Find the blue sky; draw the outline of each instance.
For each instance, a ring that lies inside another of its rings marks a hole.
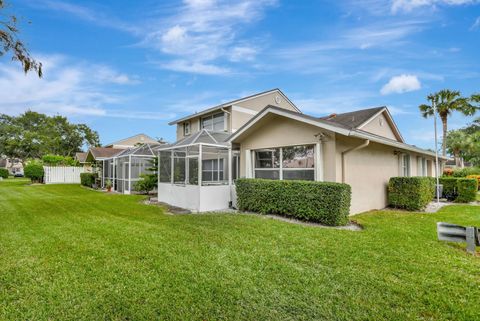
[[[37,79],[33,74],[25,76],[17,65],[4,58],[0,62],[0,112],[14,115],[29,109],[52,114],[61,114],[76,122],[85,122],[99,132],[103,144],[141,132],[172,141],[175,137],[175,129],[167,124],[171,120],[238,97],[278,87],[305,113],[319,116],[376,106],[388,106],[407,142],[432,149],[433,122],[420,117],[417,106],[425,101],[426,95],[443,88],[458,89],[465,95],[480,91],[480,3],[474,0],[312,1],[262,0],[108,1],[17,0],[10,0],[10,11],[21,18],[21,35],[36,58],[44,63],[45,78]],[[450,128],[460,127],[472,120],[455,114],[450,121]]]

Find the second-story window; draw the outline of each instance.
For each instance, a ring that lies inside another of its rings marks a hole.
[[[220,113],[219,113],[208,116],[202,118],[202,129],[205,129],[213,131],[224,131],[224,113],[222,112]]]
[[[183,128],[184,136],[190,135],[191,131],[190,133],[190,122],[188,121],[189,122],[184,122],[183,124]]]

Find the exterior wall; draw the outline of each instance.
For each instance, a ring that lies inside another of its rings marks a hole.
[[[317,127],[298,122],[298,121],[275,115],[268,115],[258,122],[255,127],[250,129],[250,133],[240,141],[240,177],[246,177],[246,171],[245,151],[264,148],[277,147],[282,147],[295,145],[316,144],[319,140],[316,136],[321,130]],[[335,175],[330,166],[334,163],[334,159],[331,155],[335,149],[335,145],[330,141],[323,144],[323,159],[324,167],[323,165],[324,180],[331,180]],[[322,130],[327,133],[334,141],[335,137],[332,133]]]
[[[390,177],[399,176],[399,156],[394,154],[394,148],[383,145],[374,143],[370,143],[368,146],[362,149],[345,154],[345,183],[350,185],[352,189],[352,199],[350,213],[355,214],[374,209],[381,209],[387,206],[387,185]],[[340,136],[337,136],[337,169],[339,173],[337,176],[337,182],[342,182],[342,152],[363,143],[363,140]]]
[[[201,118],[210,116],[217,113],[222,112],[221,110],[218,110],[199,116],[191,118],[188,120],[190,123],[190,136],[201,130],[200,125],[201,127]],[[187,136],[184,135],[183,126],[184,122],[182,122],[175,125],[177,126],[176,133],[177,140],[179,140]],[[226,119],[227,125],[227,131],[230,132],[230,117],[228,113],[226,113],[227,121]],[[230,112],[230,108],[223,108],[228,112]]]
[[[224,210],[228,208],[231,198],[229,185],[208,186],[188,185],[179,185],[167,183],[158,183],[158,200],[174,206],[190,210],[193,212],[202,212]]]
[[[381,136],[394,140],[398,140],[393,131],[390,123],[384,115],[383,113],[373,119],[368,123],[361,128],[362,130]]]

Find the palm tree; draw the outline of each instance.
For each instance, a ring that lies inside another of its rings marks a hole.
[[[455,161],[455,165],[462,168],[464,167],[463,162],[463,154],[470,149],[471,143],[467,135],[464,130],[452,130],[448,132],[446,138],[446,143],[448,152],[454,156]]]
[[[472,116],[479,108],[469,102],[477,100],[476,94],[470,98],[466,98],[462,97],[459,91],[445,89],[426,97],[431,101],[436,103],[437,110],[443,125],[442,156],[446,156],[446,139],[448,128],[447,124],[448,118],[453,111],[457,111],[466,116]],[[434,111],[431,105],[422,104],[419,107],[422,116],[426,118],[434,115]]]

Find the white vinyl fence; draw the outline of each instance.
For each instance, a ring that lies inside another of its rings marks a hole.
[[[44,180],[45,184],[71,184],[80,183],[80,174],[86,172],[83,167],[56,167],[44,166]]]

